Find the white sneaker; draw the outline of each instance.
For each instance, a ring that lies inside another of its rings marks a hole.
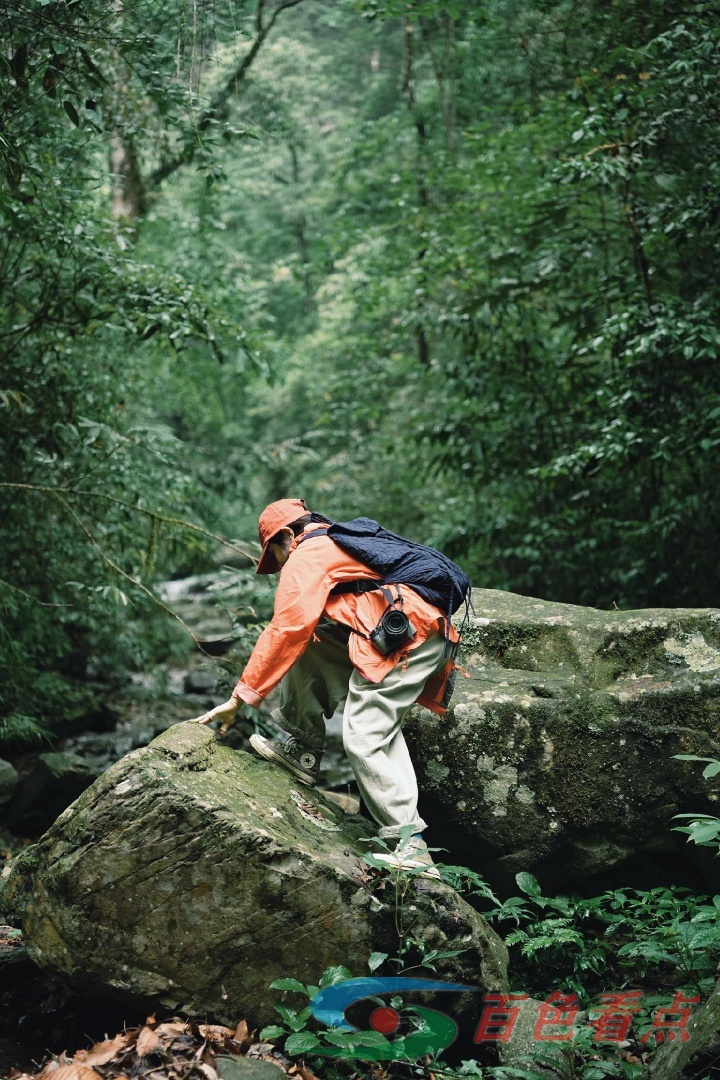
[[[420,836],[411,836],[404,845],[398,844],[397,848],[392,853],[374,853],[374,859],[384,864],[390,869],[413,870],[422,868],[422,872],[416,876],[442,880],[440,873],[435,865],[426,843]]]

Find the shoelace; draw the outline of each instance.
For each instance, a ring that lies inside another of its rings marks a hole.
[[[320,755],[316,752],[303,744],[294,736],[289,736],[281,745],[282,749],[291,753],[301,753],[305,752],[312,753],[317,759]]]

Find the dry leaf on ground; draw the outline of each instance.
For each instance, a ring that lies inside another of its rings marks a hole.
[[[113,1059],[127,1044],[130,1036],[126,1034],[118,1034],[113,1038],[96,1043],[89,1051],[81,1049],[76,1052],[73,1059],[73,1064],[81,1064],[89,1067],[104,1065]]]
[[[250,1032],[248,1026],[247,1021],[244,1019],[237,1024],[233,1037],[234,1041],[243,1045],[251,1045],[253,1041],[253,1036],[255,1035],[256,1029]]]
[[[218,1074],[216,1070],[210,1065],[206,1063],[203,1063],[196,1067],[206,1076],[206,1080],[218,1080]]]
[[[102,1080],[100,1074],[93,1069],[82,1065],[72,1063],[65,1065],[61,1065],[47,1073],[47,1067],[39,1074],[39,1078],[50,1075],[53,1080]]]
[[[137,1056],[142,1057],[153,1052],[158,1046],[160,1041],[157,1032],[146,1026],[139,1033],[136,1046]]]
[[[189,1027],[185,1021],[162,1022],[154,1029],[157,1035],[161,1037],[166,1036],[173,1036],[186,1033]]]
[[[199,1027],[202,1037],[210,1041],[218,1042],[222,1043],[225,1037],[234,1037],[234,1029],[220,1025],[200,1024]]]

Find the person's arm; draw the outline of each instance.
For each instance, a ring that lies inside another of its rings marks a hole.
[[[328,572],[328,558],[335,546],[327,537],[309,539],[292,552],[287,563],[281,572],[275,603],[273,618],[260,636],[233,692],[233,698],[256,707],[278,683],[304,651],[322,614],[333,583]]]
[[[309,540],[294,550],[281,573],[276,595],[273,618],[260,636],[230,699],[194,720],[202,726],[217,718],[224,720],[219,733],[222,738],[234,721],[239,707],[244,702],[256,708],[282,678],[305,649],[322,614],[334,580],[330,573],[333,557],[337,560],[338,550],[327,537]]]

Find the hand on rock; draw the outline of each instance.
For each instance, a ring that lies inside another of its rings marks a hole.
[[[239,703],[236,699],[232,698],[227,701],[217,706],[213,709],[190,721],[204,725],[219,717],[223,722],[219,731],[219,736],[223,739],[229,729],[235,721],[239,707]]]

